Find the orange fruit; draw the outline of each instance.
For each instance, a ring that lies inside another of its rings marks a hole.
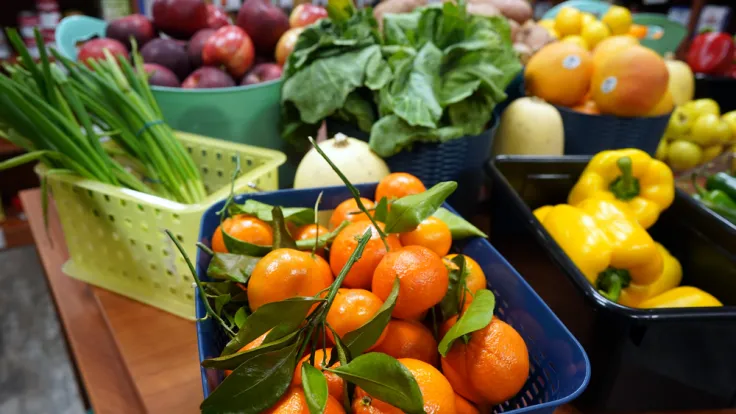
[[[328,229],[318,224],[309,224],[298,227],[292,233],[292,238],[296,241],[303,240],[314,239],[318,237],[318,235],[323,237],[325,234],[330,233]],[[324,257],[324,248],[320,249],[317,249],[316,253]]]
[[[530,95],[539,97],[552,104],[567,106],[572,106],[581,101],[589,88],[593,69],[591,54],[584,48],[576,44],[568,42],[556,42],[547,45],[534,54],[527,64],[524,74],[526,88]]]
[[[355,199],[351,198],[342,202],[336,207],[331,216],[329,223],[331,228],[336,228],[344,221],[356,222],[370,219],[365,213],[360,212],[359,208]],[[375,204],[369,199],[361,197],[362,203],[367,210],[375,207]]]
[[[310,413],[302,387],[291,387],[275,405],[263,412],[265,414],[308,414]],[[324,414],[344,414],[345,412],[340,402],[330,395],[329,394]]]
[[[586,100],[585,102],[572,108],[572,110],[582,113],[592,115],[599,115],[600,113],[596,104],[594,100]]]
[[[673,98],[669,90],[666,90],[664,94],[660,100],[645,116],[659,116],[671,113],[673,111],[675,106]]]
[[[377,202],[386,197],[389,201],[409,195],[417,194],[426,191],[426,188],[422,182],[416,177],[410,174],[398,172],[389,174],[381,180],[376,188],[374,200]]]
[[[372,351],[384,353],[397,359],[406,358],[416,359],[430,364],[436,366],[439,361],[439,354],[437,348],[438,344],[430,330],[419,322],[398,320],[391,320],[388,324],[384,331],[385,339]]]
[[[343,380],[338,376],[329,372],[324,372],[325,365],[330,359],[332,355],[332,348],[326,348],[326,352],[321,349],[315,350],[315,362],[323,373],[328,385],[328,393],[339,401],[342,401],[343,395]],[[311,355],[307,355],[298,362],[294,374],[292,381],[292,386],[302,386],[302,374],[301,372],[302,364],[309,361]],[[337,362],[329,368],[335,368],[341,365]]]
[[[634,37],[629,35],[618,35],[609,37],[599,42],[593,51],[593,63],[594,67],[600,67],[608,58],[617,53],[639,44],[638,40]]]
[[[312,296],[326,288],[334,281],[328,264],[323,258],[309,253],[287,248],[273,250],[259,260],[252,272],[248,283],[247,296],[252,311],[256,311],[261,305],[282,300],[297,296]]]
[[[528,350],[524,341],[514,328],[494,316],[487,326],[471,334],[470,340],[466,345],[462,340],[455,341],[447,356],[441,359],[443,372],[458,394],[479,405],[494,405],[502,403],[515,395],[522,389],[529,375],[529,361]]]
[[[227,253],[228,251],[224,243],[224,238],[221,231],[222,226],[230,236],[242,241],[258,245],[269,246],[273,244],[273,230],[269,224],[257,218],[246,215],[236,215],[236,216],[225,219],[221,225],[217,227],[212,237],[212,251],[220,253]]]
[[[330,308],[326,317],[327,322],[341,338],[346,334],[359,328],[371,319],[379,310],[383,303],[381,299],[370,291],[362,289],[350,289],[340,288]],[[381,343],[385,336],[385,329],[384,332],[375,343],[373,347]],[[333,333],[329,329],[326,334],[334,344]]]
[[[400,234],[400,239],[402,246],[415,245],[423,246],[428,248],[441,256],[445,255],[449,252],[452,242],[452,236],[449,227],[441,220],[435,217],[429,217],[421,222],[414,230]]]
[[[648,32],[648,27],[644,25],[634,24],[632,24],[629,29],[628,34],[638,39],[644,39],[646,36]]]
[[[357,237],[361,236],[370,228],[372,233],[371,238],[366,245],[360,259],[356,261],[348,273],[343,283],[344,287],[370,289],[374,271],[386,253],[386,249],[377,231],[370,221],[360,221],[362,222],[351,223],[338,233],[330,248],[330,265],[333,273],[336,277],[345,265],[358,244]],[[387,236],[387,242],[391,250],[399,249],[401,244],[397,235],[393,234]],[[384,228],[383,223],[377,223],[380,228]]]
[[[439,255],[424,246],[408,246],[388,252],[375,269],[372,284],[372,291],[380,298],[385,301],[393,287],[394,281],[397,277],[400,281],[399,294],[392,314],[395,318],[404,319],[414,319],[441,301],[447,291],[449,282],[448,271]]]
[[[466,289],[463,289],[459,294],[460,303],[463,303],[463,299],[462,295],[465,294],[464,302],[466,306],[472,302],[473,298],[472,294],[474,294],[479,290],[487,288],[487,282],[486,277],[480,265],[472,258],[466,255],[465,260],[466,268],[468,273],[465,279],[465,285]],[[455,268],[455,265],[452,261],[458,254],[451,254],[444,257],[445,262],[451,268]]]
[[[625,117],[643,116],[655,107],[667,90],[669,75],[665,62],[657,53],[643,46],[632,46],[614,54],[595,69],[591,83],[592,97],[602,114],[610,114]]]
[[[457,414],[480,414],[480,411],[470,402],[458,394],[456,392],[455,396],[455,400],[456,410]]]
[[[429,414],[456,414],[455,399],[455,394],[449,382],[439,370],[427,363],[419,360],[408,358],[398,359],[413,375],[421,391],[424,401],[424,411]],[[386,403],[372,397],[360,388],[356,388],[352,411],[356,414],[387,414],[402,413],[402,411]]]

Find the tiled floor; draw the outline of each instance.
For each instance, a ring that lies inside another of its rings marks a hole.
[[[0,414],[77,414],[85,412],[63,335],[34,246],[0,252]]]

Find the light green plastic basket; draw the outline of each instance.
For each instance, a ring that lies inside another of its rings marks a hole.
[[[285,154],[274,150],[265,149],[177,132],[178,136],[199,167],[209,196],[202,203],[187,205],[130,190],[71,176],[53,175],[46,177],[59,214],[71,260],[63,265],[63,271],[72,277],[112,291],[188,319],[194,319],[193,280],[190,272],[175,246],[163,231],[168,228],[185,247],[190,258],[195,260],[197,239],[202,215],[211,204],[228,196],[236,159],[240,157],[242,173],[235,183],[235,192],[278,190],[278,167],[285,162]],[[43,175],[44,169],[38,168],[39,175]]]

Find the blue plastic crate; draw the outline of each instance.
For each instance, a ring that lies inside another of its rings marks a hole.
[[[496,296],[496,315],[514,327],[526,341],[530,354],[530,376],[523,389],[515,398],[494,408],[494,413],[509,412],[519,413],[528,412],[552,413],[555,408],[576,398],[587,386],[590,376],[590,366],[588,358],[580,344],[527,283],[496,250],[486,239],[476,238],[456,243],[460,252],[476,260],[482,268],[488,280],[488,287]],[[335,208],[338,204],[351,196],[345,186],[317,188],[318,189],[285,190],[237,196],[236,201],[240,203],[249,198],[269,204],[296,207],[312,207],[320,191],[324,191],[321,207],[326,210]],[[219,355],[226,341],[225,335],[212,319],[197,322],[198,346],[201,360]],[[211,235],[219,224],[219,218],[216,213],[222,209],[224,201],[211,206],[203,216],[200,232],[200,241],[209,245]],[[222,371],[201,368],[203,391],[205,398],[222,380]],[[197,272],[202,280],[207,280],[206,271],[210,258],[200,251],[197,258]],[[362,196],[373,199],[376,184],[357,185]],[[196,312],[198,319],[206,316],[201,297],[196,295]]]

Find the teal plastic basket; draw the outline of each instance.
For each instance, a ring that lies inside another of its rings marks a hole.
[[[278,128],[280,120],[280,92],[282,81],[278,80],[255,85],[212,89],[187,89],[153,86],[152,91],[163,113],[165,120],[173,129],[234,142],[273,149],[287,153],[290,149],[280,135]],[[95,37],[104,37],[107,22],[87,16],[70,16],[62,20],[55,31],[57,50],[66,57],[76,61],[78,48],[78,44]],[[291,159],[279,169],[280,187],[290,187],[299,159]]]

